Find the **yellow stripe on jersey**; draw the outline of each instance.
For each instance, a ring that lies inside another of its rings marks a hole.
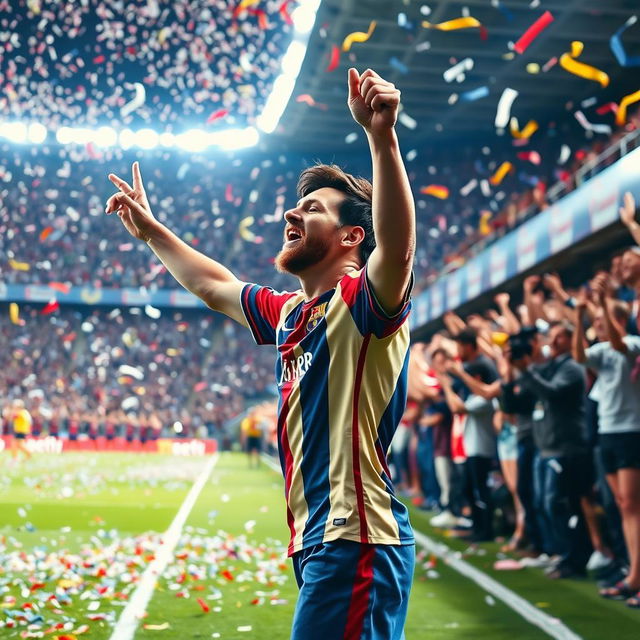
[[[372,336],[368,346],[362,379],[358,407],[359,444],[359,457],[364,493],[369,543],[377,543],[399,538],[399,528],[391,508],[391,497],[381,476],[383,470],[375,446],[382,417],[396,390],[398,380],[403,368],[409,336],[409,323],[405,323],[397,332],[384,339],[378,339]],[[384,371],[380,370],[384,363]]]
[[[325,317],[327,325],[326,337],[330,355],[328,379],[329,455],[330,510],[325,529],[324,542],[342,537],[356,541],[360,541],[360,529],[355,488],[353,480],[353,464],[351,438],[353,403],[353,389],[358,358],[364,340],[351,318],[350,310],[338,291],[332,299]],[[346,525],[333,525],[334,519],[346,518]],[[346,330],[350,325],[351,331]]]

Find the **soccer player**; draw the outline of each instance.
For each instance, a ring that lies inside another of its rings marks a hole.
[[[27,460],[31,458],[31,453],[26,446],[26,437],[31,434],[32,422],[32,418],[24,403],[21,399],[16,399],[13,404],[13,410],[11,414],[11,419],[13,430],[13,438],[11,448],[12,459],[16,460],[21,451]]]
[[[263,437],[262,424],[262,419],[258,408],[254,408],[241,422],[241,438],[248,457],[249,467],[260,468],[260,454],[262,450],[262,441]]]
[[[414,540],[405,506],[395,497],[386,462],[386,453],[406,403],[409,336],[408,321],[415,240],[415,209],[395,130],[401,92],[370,69],[361,74],[351,68],[348,77],[348,105],[356,122],[362,126],[369,143],[373,166],[373,183],[347,174],[335,166],[318,165],[304,170],[298,181],[299,202],[285,213],[284,244],[276,259],[277,268],[299,277],[299,291],[278,293],[269,288],[239,281],[231,271],[185,244],[154,217],[150,209],[137,162],[133,166],[133,187],[111,173],[109,177],[119,190],[107,203],[106,213],[116,212],[132,236],[145,241],[179,282],[211,307],[249,328],[258,344],[276,344],[278,355],[276,372],[280,395],[278,417],[279,456],[284,475],[287,518],[291,534],[289,550],[300,591],[293,622],[292,639],[401,640],[414,568]]]

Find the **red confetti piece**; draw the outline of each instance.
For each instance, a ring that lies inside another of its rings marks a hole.
[[[483,25],[481,25],[480,24],[479,33],[481,40],[486,41],[488,38],[488,32],[487,28]]]
[[[41,311],[41,315],[44,315],[52,313],[57,310],[59,309],[59,304],[57,300],[53,300],[48,303],[45,306]]]
[[[39,238],[41,242],[45,240],[53,231],[53,227],[49,226],[48,226],[40,232],[39,237]]]
[[[207,383],[206,381],[202,381],[197,383],[196,383],[193,388],[194,392],[198,392],[202,391],[207,388]]]
[[[284,0],[280,6],[278,10],[283,19],[287,24],[291,26],[293,25],[293,21],[288,11],[287,6],[292,0]]]
[[[610,112],[617,114],[618,108],[618,104],[614,102],[610,102],[600,106],[596,110],[597,115],[605,115]]]
[[[201,598],[197,598],[197,602],[200,606],[204,613],[208,613],[210,612],[210,608],[206,602]]]
[[[339,65],[340,57],[340,48],[336,45],[332,45],[332,49],[330,57],[330,61],[328,66],[326,70],[328,72],[334,71]]]
[[[227,570],[225,570],[221,572],[221,576],[225,578],[225,579],[229,581],[233,581],[234,580],[234,576]]]
[[[229,182],[226,186],[225,191],[225,199],[228,203],[233,201],[233,195],[232,186]]]
[[[264,10],[256,9],[248,9],[248,14],[254,15],[258,17],[258,23],[259,27],[263,30],[268,30],[269,26],[266,12]]]
[[[305,103],[312,107],[314,107],[325,110],[329,107],[325,104],[321,103],[317,103],[313,97],[309,94],[302,94],[296,97],[296,102],[301,103]]]
[[[517,155],[518,158],[523,160],[528,161],[535,165],[541,165],[541,158],[540,154],[536,151],[525,151],[523,152],[519,152]]]
[[[104,55],[99,55],[94,58],[93,61],[94,64],[101,64],[105,62],[106,58]]]
[[[229,111],[226,109],[221,108],[215,111],[210,114],[206,121],[207,124],[211,124],[211,123],[224,117],[228,115]]]
[[[543,15],[538,18],[524,33],[515,44],[514,49],[517,53],[522,54],[540,34],[543,30],[549,26],[554,19],[553,15],[547,10]]]

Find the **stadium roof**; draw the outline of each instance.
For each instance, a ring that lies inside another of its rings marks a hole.
[[[309,48],[293,95],[280,123],[278,139],[289,148],[316,149],[320,146],[347,147],[346,136],[357,131],[346,107],[346,77],[348,67],[353,65],[362,71],[369,66],[400,87],[405,111],[417,124],[410,134],[413,144],[436,142],[443,139],[496,136],[494,122],[498,100],[506,87],[519,91],[511,112],[518,117],[522,127],[530,119],[546,122],[559,118],[573,118],[573,112],[581,108],[589,121],[611,123],[611,114],[603,118],[579,103],[596,95],[595,108],[608,100],[618,102],[625,95],[640,88],[633,68],[621,68],[610,47],[609,39],[638,9],[637,0],[614,0],[606,3],[599,0],[544,1],[533,0],[432,0],[425,4],[405,2],[390,3],[377,0],[323,0],[309,44]],[[584,51],[577,59],[605,71],[612,79],[607,90],[596,82],[571,74],[550,60],[570,51],[573,40],[584,42]],[[348,53],[341,51],[339,66],[333,71],[327,71],[333,46],[341,47],[344,37],[355,31],[366,32],[373,19],[377,23],[368,41],[354,44]],[[523,54],[513,53],[513,45],[546,10],[552,14],[554,21],[537,36]],[[449,31],[423,28],[422,20],[439,24],[465,15],[475,17],[486,29],[471,28]],[[446,82],[442,73],[465,58],[473,59],[473,69],[465,72],[463,81]],[[635,24],[622,36],[630,55],[637,55],[639,25]],[[449,98],[484,86],[488,87],[488,96],[469,102]],[[300,95],[311,97],[316,106],[295,100]]]

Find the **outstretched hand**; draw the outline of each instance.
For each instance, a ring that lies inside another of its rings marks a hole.
[[[361,74],[354,68],[350,68],[348,79],[349,88],[348,105],[354,119],[359,124],[368,132],[376,134],[382,133],[393,128],[397,119],[400,102],[400,91],[391,83],[384,80],[376,73],[370,69]]]
[[[116,212],[122,221],[128,232],[137,239],[148,241],[150,231],[156,220],[151,211],[143,184],[138,161],[134,162],[132,167],[133,183],[133,188],[124,180],[113,174],[108,175],[110,181],[118,188],[119,192],[110,197],[107,203],[105,211],[108,214]]]
[[[619,210],[620,218],[623,223],[627,226],[631,226],[635,221],[636,205],[635,200],[633,196],[630,192],[626,192],[624,196],[623,202],[623,206]]]

